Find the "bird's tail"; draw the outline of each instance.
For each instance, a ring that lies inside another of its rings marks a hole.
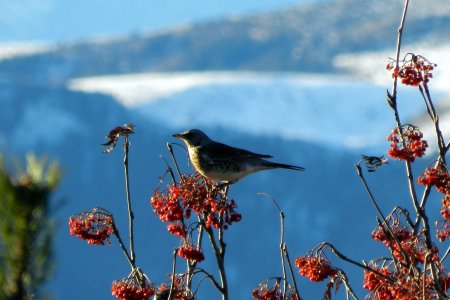
[[[305,168],[298,166],[291,165],[285,164],[277,163],[266,161],[265,160],[265,165],[270,168],[281,168],[295,170],[300,171],[304,171],[305,169]]]

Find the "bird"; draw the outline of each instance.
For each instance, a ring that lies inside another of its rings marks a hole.
[[[208,137],[205,133],[197,129],[191,129],[184,132],[172,135],[173,137],[181,139],[187,146],[189,157],[195,169],[202,175],[207,178],[224,182],[228,184],[232,184],[253,173],[259,171],[279,168],[288,169],[299,171],[304,171],[303,167],[293,165],[277,163],[265,160],[272,157],[271,155],[259,154],[214,141]]]

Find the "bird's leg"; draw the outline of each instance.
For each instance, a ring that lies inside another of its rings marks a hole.
[[[231,184],[235,183],[233,182],[223,182],[218,185],[217,186],[218,189],[222,189],[224,190],[224,194],[226,195],[228,194],[228,190]]]

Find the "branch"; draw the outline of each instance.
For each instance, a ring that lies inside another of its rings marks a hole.
[[[337,250],[331,243],[327,242],[323,242],[318,246],[318,250],[320,249],[322,250],[327,247],[329,248],[331,252],[337,256],[340,259],[352,264],[369,271],[385,279],[391,283],[395,283],[395,281],[394,280],[378,271],[358,262],[351,259],[347,257]]]
[[[214,286],[216,289],[220,291],[222,288],[218,282],[215,279],[213,275],[207,272],[203,269],[201,268],[197,268],[196,271],[200,272],[198,273],[203,273],[210,281]]]
[[[173,251],[173,262],[171,278],[171,285],[168,297],[167,299],[170,300],[174,299],[173,298],[173,294],[175,287],[175,280],[176,264],[178,248],[175,248]]]
[[[125,178],[126,196],[128,209],[129,223],[129,228],[130,250],[130,258],[134,265],[135,261],[134,242],[134,232],[133,228],[134,220],[134,215],[131,206],[130,188],[129,183],[128,160],[129,144],[128,135],[125,135],[124,148],[124,166]]]
[[[435,126],[435,130],[437,139],[437,143],[439,151],[439,159],[442,163],[446,164],[445,156],[448,149],[445,145],[445,141],[441,130],[439,124],[439,117],[435,110],[434,105],[431,98],[431,95],[426,82],[423,82],[423,88],[419,84],[419,90],[425,103],[428,113]],[[425,89],[425,94],[424,92]]]
[[[180,169],[174,154],[173,150],[172,143],[167,143],[166,145],[174,163],[176,169],[179,177],[180,177],[180,180],[184,180],[183,179],[181,175]],[[176,143],[174,144],[177,145],[181,146],[180,144]],[[183,146],[182,146],[183,148],[185,147]]]
[[[344,271],[340,269],[338,269],[339,271],[339,275],[346,288],[347,294],[347,299],[349,294],[356,300],[358,300],[358,298],[352,288],[348,282],[348,279]]]
[[[283,278],[283,288],[285,293],[287,286],[287,281],[286,268],[284,259],[286,258],[289,267],[290,273],[297,296],[300,298],[300,293],[299,295],[297,284],[294,275],[293,269],[290,260],[286,244],[284,238],[284,222],[285,216],[283,211],[279,205],[276,200],[267,194],[262,192],[257,195],[262,195],[266,197],[272,201],[278,210],[280,215],[280,251],[282,268]]]
[[[115,224],[114,219],[112,223],[113,228],[113,232],[119,243],[119,244],[131,267],[132,271],[136,269],[135,263],[131,258],[121,238],[118,230]]]
[[[360,166],[359,163],[354,165],[357,171],[357,173],[361,180],[371,200],[381,218],[386,229],[390,234],[392,238],[396,243],[401,251],[402,255],[404,258],[408,266],[412,263],[411,262],[408,256],[404,250],[401,244],[398,240],[396,236],[393,232],[388,223],[386,218],[382,212],[375,199],[366,181]],[[381,228],[384,230],[384,227]]]

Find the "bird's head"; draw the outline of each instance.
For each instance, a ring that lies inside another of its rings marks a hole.
[[[181,139],[189,146],[202,146],[211,142],[211,141],[207,135],[200,130],[196,129],[192,129],[178,134],[174,134],[171,136]]]

